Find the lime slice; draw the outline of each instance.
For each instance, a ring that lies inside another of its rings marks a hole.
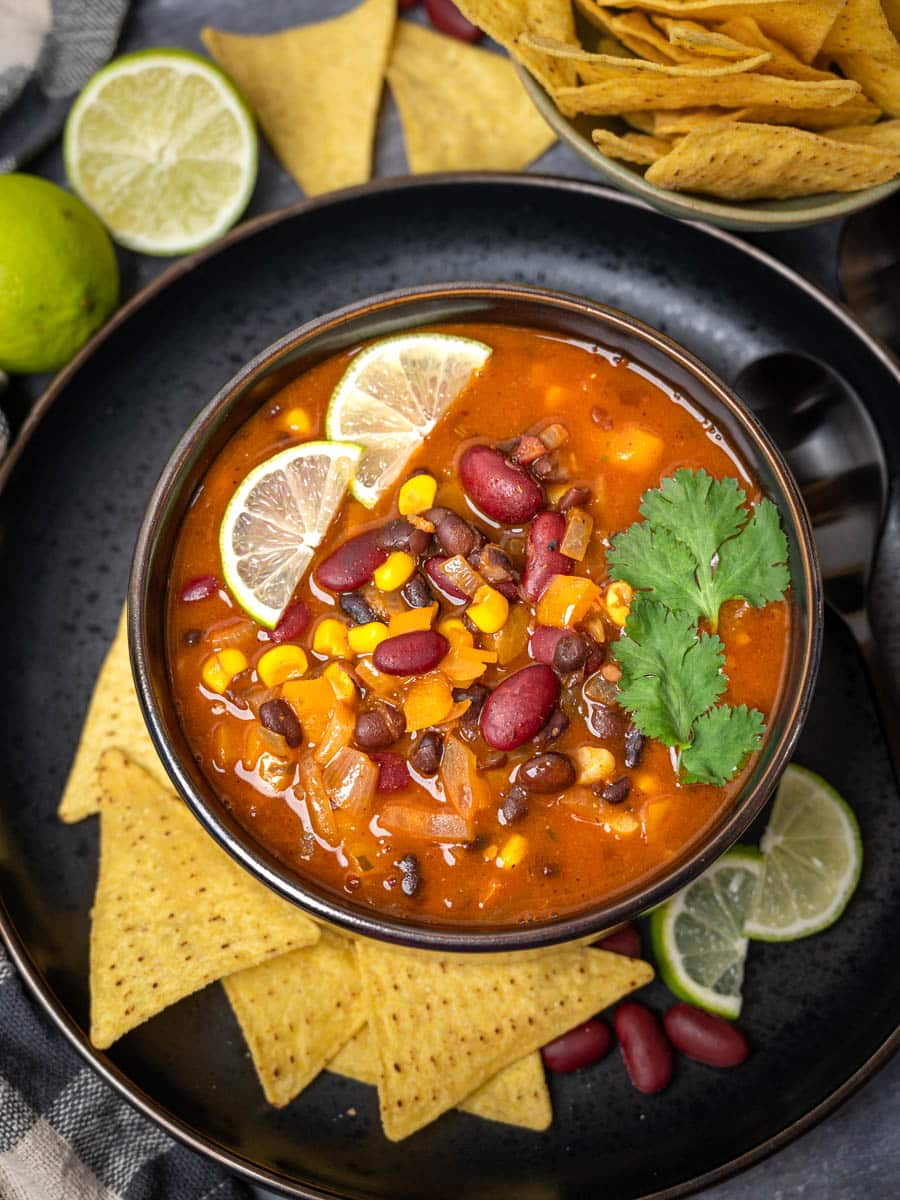
[[[726,853],[701,876],[652,914],[651,931],[655,956],[663,979],[670,989],[683,1000],[729,1019],[737,1018],[741,1008],[741,990],[748,942],[743,932],[744,921],[751,905],[757,880],[762,871],[762,856],[754,848],[739,846]]]
[[[377,342],[356,355],[332,395],[326,419],[326,432],[330,438],[362,444],[366,453],[351,489],[354,497],[367,507],[373,507],[382,493],[394,482],[409,457],[492,353],[491,347],[469,338],[429,333],[397,335]]]
[[[253,469],[241,483],[227,506],[221,526],[219,543],[225,582],[242,608],[264,627],[275,627],[342,502],[364,450],[357,445],[328,441],[320,441],[294,446],[280,452]]]
[[[64,149],[66,171],[72,187],[103,221],[119,244],[152,255],[174,255],[191,251],[219,237],[234,224],[247,205],[255,183],[257,168],[257,138],[253,116],[231,81],[208,60],[187,51],[151,50],[118,57],[91,78],[73,105],[65,128]]]
[[[838,919],[856,888],[862,868],[862,844],[858,823],[848,804],[820,775],[791,764],[782,776],[766,831],[761,840],[763,868],[744,930],[753,940],[790,941],[824,930]]]

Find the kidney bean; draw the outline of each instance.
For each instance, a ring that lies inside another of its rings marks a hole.
[[[418,737],[410,755],[410,761],[414,769],[420,774],[429,778],[434,777],[439,769],[443,754],[444,744],[442,735],[435,731],[427,731]]]
[[[378,531],[370,530],[349,539],[341,545],[316,568],[315,577],[320,585],[334,592],[353,592],[371,581],[375,569],[388,559],[388,551],[378,544]]]
[[[412,608],[419,608],[426,607],[433,603],[433,597],[424,578],[417,571],[401,589],[401,595],[406,604]]]
[[[644,746],[644,736],[635,725],[630,724],[625,734],[625,745],[624,762],[626,767],[633,768],[640,764]]]
[[[502,824],[507,825],[512,824],[526,816],[528,811],[527,798],[527,793],[524,787],[517,783],[512,785],[504,797],[500,807],[500,819]]]
[[[441,594],[452,602],[457,603],[468,601],[466,594],[443,575],[440,569],[443,563],[448,560],[446,555],[429,557],[424,564],[424,571]]]
[[[555,669],[562,674],[570,674],[580,669],[588,659],[589,652],[586,640],[579,634],[570,632],[565,634],[557,643],[554,653],[552,664]]]
[[[481,713],[480,726],[483,739],[495,749],[513,750],[533,738],[546,723],[557,703],[560,692],[559,679],[549,666],[537,663],[525,667],[504,679],[490,695]]]
[[[395,864],[401,872],[401,889],[406,896],[411,897],[415,895],[421,883],[419,864],[417,857],[411,853],[398,860]]]
[[[522,589],[525,597],[535,605],[555,574],[568,575],[573,567],[573,560],[559,552],[559,546],[565,533],[566,522],[561,513],[543,512],[536,516],[529,527],[525,550],[525,564],[522,576]]]
[[[599,794],[603,801],[610,804],[616,805],[624,802],[630,791],[630,782],[628,778],[623,776],[611,783],[606,784],[602,786]]]
[[[395,518],[389,522],[377,532],[377,544],[386,550],[397,550],[409,552],[416,557],[424,553],[430,543],[430,535],[423,530],[419,529],[403,518]]]
[[[373,665],[379,670],[389,675],[420,675],[434,669],[449,651],[451,643],[441,634],[432,630],[423,630],[403,634],[385,639],[375,648],[372,658]]]
[[[672,1006],[664,1016],[665,1031],[676,1050],[697,1061],[714,1067],[731,1068],[745,1061],[749,1053],[749,1046],[746,1038],[742,1032],[726,1020],[688,1004],[680,1002]]]
[[[536,755],[521,765],[516,780],[530,792],[545,793],[559,793],[574,784],[576,777],[575,768],[569,756],[556,752],[545,752]]]
[[[202,575],[192,579],[183,586],[180,593],[180,599],[184,602],[192,603],[210,598],[218,591],[220,584],[217,578],[211,575]]]
[[[569,509],[573,507],[582,507],[588,504],[592,498],[592,494],[589,488],[581,486],[574,486],[567,489],[565,493],[561,496],[557,504],[557,509],[560,513],[564,513]]]
[[[465,17],[451,0],[424,0],[427,13],[432,24],[435,28],[448,35],[464,42],[476,42],[483,36],[482,31]]]
[[[371,759],[379,766],[379,773],[376,788],[379,793],[390,793],[402,790],[412,783],[406,761],[401,755],[393,752],[375,752],[370,755]]]
[[[516,603],[521,599],[519,587],[515,580],[511,578],[498,580],[491,585],[506,598],[509,603]]]
[[[298,640],[303,636],[310,624],[312,615],[307,605],[301,600],[287,607],[275,628],[270,634],[270,640],[277,644]]]
[[[537,625],[531,636],[529,644],[529,653],[534,660],[548,665],[552,665],[557,645],[566,634],[567,630],[555,627]]]
[[[425,515],[435,526],[435,537],[442,552],[448,556],[461,555],[466,558],[473,550],[477,549],[481,539],[479,533],[463,518],[448,508],[437,507],[429,510]]]
[[[259,717],[262,725],[267,729],[284,737],[288,747],[297,748],[302,742],[302,729],[298,718],[288,702],[280,698],[268,700],[260,706]]]
[[[361,625],[378,620],[377,615],[371,606],[362,594],[358,592],[349,592],[340,594],[339,601],[339,607],[357,624]]]
[[[417,0],[398,0],[398,6],[401,11],[406,10],[412,7],[419,2]]]
[[[618,705],[609,705],[588,699],[587,725],[597,738],[608,739],[620,737],[626,727],[627,719]]]
[[[585,664],[583,673],[586,680],[600,671],[606,660],[606,656],[607,652],[605,644],[598,643],[592,639],[591,647],[589,657]]]
[[[671,1081],[673,1072],[672,1050],[653,1012],[640,1003],[629,1001],[619,1005],[614,1016],[614,1028],[620,1043],[627,1072],[634,1087],[645,1094],[652,1094],[663,1090]]]
[[[388,748],[405,732],[405,719],[401,711],[392,705],[380,703],[371,708],[360,712],[356,719],[354,737],[358,746],[365,750],[376,750]]]
[[[569,717],[560,709],[556,709],[545,725],[533,739],[533,744],[537,750],[543,750],[565,733],[570,723]]]
[[[469,447],[459,461],[459,474],[464,490],[479,510],[502,525],[522,525],[533,517],[544,505],[544,491],[529,473],[512,463],[494,448],[483,444]]]
[[[597,947],[609,952],[619,954],[628,957],[637,958],[641,956],[642,946],[639,932],[633,924],[626,924],[596,943]]]
[[[569,1073],[597,1062],[607,1055],[613,1044],[613,1036],[607,1024],[600,1019],[592,1019],[576,1027],[543,1047],[541,1053],[544,1064],[548,1070],[557,1073]]]

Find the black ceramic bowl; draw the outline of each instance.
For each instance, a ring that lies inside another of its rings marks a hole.
[[[740,837],[770,796],[790,756],[808,711],[821,648],[822,624],[821,584],[810,523],[797,486],[782,457],[754,416],[700,361],[664,335],[620,312],[565,294],[509,285],[449,284],[392,292],[315,319],[286,336],[248,363],[196,418],[175,449],[150,499],[136,545],[128,594],[130,648],[136,687],[150,733],[174,785],[207,830],[247,871],[313,916],[350,932],[418,948],[455,952],[505,952],[548,947],[589,937],[634,917],[671,896],[702,871]],[[235,819],[198,766],[181,728],[169,682],[166,646],[166,590],[174,543],[183,517],[209,465],[244,421],[290,380],[335,353],[369,339],[425,325],[463,320],[526,326],[609,347],[646,366],[657,378],[701,407],[751,467],[763,490],[780,509],[789,542],[792,579],[790,646],[785,683],[770,721],[765,743],[734,804],[703,836],[663,870],[609,900],[570,916],[524,925],[441,925],[377,913],[295,871],[267,850]]]

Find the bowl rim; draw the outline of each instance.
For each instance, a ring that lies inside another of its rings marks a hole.
[[[811,523],[798,486],[780,451],[750,409],[697,356],[645,322],[595,301],[553,289],[515,284],[461,281],[400,288],[355,301],[301,324],[252,357],[195,416],[172,452],[148,500],[135,545],[127,593],[129,655],[138,699],[149,735],[176,790],[212,838],[253,877],[313,917],[354,936],[364,936],[410,948],[448,953],[492,953],[536,950],[585,940],[655,907],[699,875],[740,837],[768,800],[792,754],[810,707],[823,641],[823,591]],[[205,796],[195,785],[169,738],[148,663],[148,588],[157,569],[156,541],[167,500],[184,488],[194,448],[203,434],[214,429],[231,401],[305,343],[341,328],[353,318],[409,307],[414,314],[404,328],[436,322],[414,313],[418,304],[466,300],[544,305],[587,318],[601,327],[639,339],[692,376],[700,388],[712,394],[747,433],[787,499],[798,549],[808,609],[796,695],[784,698],[783,728],[771,759],[750,791],[679,860],[674,871],[626,891],[613,900],[557,919],[509,926],[437,924],[394,916],[361,906],[291,869],[237,823],[227,829],[211,784]]]

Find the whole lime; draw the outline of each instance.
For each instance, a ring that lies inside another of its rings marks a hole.
[[[65,364],[107,319],[118,302],[119,281],[117,264],[111,241],[95,215],[76,197],[50,182],[24,174],[0,174],[0,369],[13,373],[54,371]]]

